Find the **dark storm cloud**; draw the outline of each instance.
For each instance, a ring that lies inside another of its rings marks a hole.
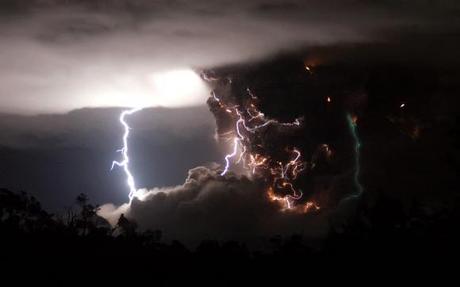
[[[321,206],[321,212],[309,214],[300,213],[298,209],[283,211],[283,205],[269,200],[267,190],[271,182],[268,176],[261,173],[249,177],[237,175],[230,173],[220,177],[221,168],[212,168],[199,167],[190,170],[184,185],[139,191],[141,195],[130,203],[119,206],[108,204],[102,207],[100,214],[116,226],[118,219],[122,213],[139,224],[141,229],[158,229],[163,231],[166,239],[177,239],[190,243],[196,242],[204,238],[227,240],[235,239],[249,242],[275,235],[290,235],[296,233],[314,237],[322,236],[327,233],[330,208],[342,197],[350,194],[354,189],[352,180],[354,167],[351,161],[352,144],[345,141],[350,135],[345,123],[341,106],[333,112],[325,113],[324,96],[318,91],[309,93],[309,84],[313,77],[306,76],[302,58],[293,61],[289,58],[246,66],[228,67],[213,72],[214,79],[210,84],[220,103],[229,106],[244,102],[247,95],[246,87],[254,88],[260,98],[258,102],[268,110],[276,110],[288,117],[298,116],[293,107],[301,108],[302,114],[310,116],[308,122],[299,128],[271,125],[253,137],[247,137],[256,143],[266,145],[264,152],[271,157],[288,147],[295,146],[302,151],[302,161],[315,162],[315,169],[302,172],[300,180],[295,182],[296,188],[302,189],[304,196],[297,203],[299,207],[307,201],[313,200]],[[216,127],[219,134],[226,134],[235,127],[235,119],[219,106],[214,98],[210,97],[208,101],[209,107],[216,119]],[[329,143],[340,156],[330,162],[326,157],[315,151],[323,143]],[[340,205],[337,222],[345,221],[352,212],[355,201],[351,200]],[[230,150],[227,137],[222,135],[220,145]],[[291,100],[293,96],[301,97],[301,101]],[[233,162],[231,170],[244,170],[235,167]],[[324,141],[322,134],[327,134],[328,141]],[[316,121],[311,120],[313,110]],[[288,89],[291,85],[297,89]],[[308,102],[305,94],[309,95]]]
[[[435,61],[441,58],[448,61],[456,58],[456,54],[444,53],[458,34],[459,3],[454,1],[181,1],[14,1],[0,2],[7,16],[1,20],[0,64],[0,109],[16,112],[63,111],[91,104],[93,98],[109,87],[117,87],[126,78],[141,78],[146,74],[178,67],[206,67],[258,59],[280,52],[320,46],[338,47],[343,43],[366,43],[363,50],[348,46],[355,53],[368,52],[368,42],[391,42],[390,48],[400,51],[402,45],[405,53],[396,53],[400,59],[417,54]],[[162,229],[166,237],[190,240],[216,237],[241,239],[262,235],[301,233],[323,234],[326,225],[315,217],[279,212],[279,208],[268,201],[258,182],[235,176],[217,177],[211,168],[193,168],[185,184],[171,188],[152,189],[143,201],[134,200],[131,206],[105,206],[102,212],[115,223],[121,212],[138,222],[141,228]],[[320,170],[314,176],[304,177],[308,192],[349,192],[352,178],[352,142],[341,142],[350,137],[342,113],[356,107],[323,109],[324,97],[332,94],[334,102],[340,103],[340,98],[351,97],[347,91],[363,95],[361,82],[356,84],[351,68],[368,60],[393,59],[392,53],[380,53],[388,46],[378,46],[375,53],[349,60],[352,66],[346,66],[336,74],[327,70],[320,89],[306,83],[308,93],[292,83],[287,67],[293,66],[291,61],[281,67],[272,64],[269,77],[261,79],[260,96],[270,102],[264,106],[272,117],[307,115],[308,130],[299,140],[307,151],[315,150],[317,144],[328,143],[335,149],[340,164]],[[98,126],[99,118],[89,130],[79,128],[90,123],[91,115],[79,117],[78,124],[68,126],[60,117],[34,118],[33,131],[16,133],[24,128],[18,119],[4,118],[1,123],[11,123],[3,137],[4,156],[14,168],[13,174],[26,174],[27,167],[39,172],[37,179],[50,178],[60,168],[70,166],[65,176],[55,175],[59,180],[49,179],[53,193],[67,184],[72,191],[87,192],[89,184],[102,177],[116,154],[105,154],[96,166],[94,160],[105,145],[103,137],[113,145],[105,150],[118,149],[120,129],[109,135],[104,134],[104,127]],[[189,167],[199,164],[197,159],[222,159],[211,152],[213,146],[201,136],[212,133],[183,123],[167,125],[182,113],[156,114],[160,117],[138,122],[133,118],[133,125],[141,131],[137,136],[133,133],[133,158],[143,166],[133,168],[137,178],[148,187],[178,184],[162,181],[158,173],[167,177],[171,170],[179,170],[184,174]],[[382,153],[381,145],[388,142],[388,134],[382,132],[382,139],[375,140],[373,152],[382,154],[382,167],[370,162],[374,159],[369,149],[363,152],[363,173],[379,172],[384,168],[391,169],[404,150],[395,155],[392,150]],[[117,173],[113,186],[99,186],[107,202],[114,202],[114,194],[126,195],[123,173]],[[161,158],[156,158],[159,149],[138,143],[153,138],[169,151]],[[42,157],[34,149],[40,147],[66,148],[66,155],[59,155],[52,149]],[[383,93],[382,98],[394,97],[398,88],[391,77],[385,83],[392,87]],[[211,121],[209,114],[192,110],[185,122],[192,125],[203,114]],[[382,107],[381,102],[369,90],[369,106]],[[363,180],[375,183],[388,182],[386,172],[383,178],[368,177]],[[301,59],[297,59],[300,78],[308,82]],[[57,159],[50,170],[42,165],[51,158]],[[375,121],[371,119],[363,122],[373,133]],[[403,193],[392,181],[386,187],[392,191]],[[241,92],[247,87],[245,80],[258,77],[242,76]],[[383,116],[373,111],[379,120],[389,125]],[[181,165],[184,159],[193,158],[189,166]],[[99,147],[88,154],[87,148],[93,144]],[[69,164],[81,159],[87,159],[74,167]],[[392,177],[396,183],[406,172]],[[14,159],[20,148],[22,160]],[[419,89],[411,96],[420,98]],[[413,169],[414,178],[419,175],[417,169]],[[114,113],[109,121],[116,124]],[[395,74],[393,69],[388,69],[388,75]],[[3,164],[5,179],[9,177]],[[399,102],[392,98],[391,105]],[[253,74],[262,74],[260,69]]]
[[[364,42],[385,40],[385,34],[405,28],[437,31],[457,28],[458,4],[454,1],[445,1],[441,3],[429,1],[388,1],[375,3],[366,1],[142,1],[8,1],[3,0],[0,5],[4,15],[1,22],[0,62],[2,66],[0,85],[0,106],[2,110],[21,112],[32,112],[65,111],[86,106],[94,106],[96,98],[109,88],[115,87],[125,82],[126,78],[141,78],[150,73],[180,67],[206,67],[260,58],[280,51],[293,50],[310,45],[331,45],[344,42]],[[96,101],[98,105],[108,106],[114,103]]]

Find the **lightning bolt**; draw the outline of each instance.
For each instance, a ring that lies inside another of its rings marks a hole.
[[[240,139],[235,137],[234,140],[233,152],[225,156],[225,163],[226,161],[225,167],[221,174],[219,175],[223,176],[228,172],[230,165],[230,158],[236,156],[238,148],[239,140]]]
[[[295,206],[294,203],[302,198],[304,192],[295,189],[292,182],[296,179],[299,173],[305,168],[304,163],[300,160],[301,154],[297,148],[287,151],[295,156],[286,163],[276,162],[268,156],[257,153],[252,153],[250,146],[252,137],[258,137],[258,131],[270,125],[277,125],[287,127],[295,127],[301,125],[300,119],[296,119],[293,122],[283,123],[273,119],[268,119],[257,107],[251,100],[257,100],[257,97],[247,88],[250,101],[242,106],[238,105],[229,106],[212,91],[212,97],[219,107],[234,116],[235,124],[233,131],[234,136],[233,141],[233,147],[231,152],[225,156],[225,168],[219,175],[223,176],[228,172],[231,164],[231,159],[237,156],[238,152],[238,147],[242,147],[236,163],[243,161],[244,168],[249,168],[252,172],[252,174],[256,174],[256,170],[260,169],[262,173],[267,172],[271,178],[272,184],[268,191],[269,198],[273,201],[279,201],[285,204],[285,209],[296,210],[307,212],[312,209],[319,210],[319,206],[312,202],[307,202],[304,208]],[[275,190],[282,190],[290,193],[283,196],[275,195]],[[251,161],[246,165],[246,159]]]
[[[129,168],[129,161],[130,163],[129,154],[129,148],[128,141],[131,128],[129,126],[125,119],[126,117],[135,113],[143,109],[141,108],[135,108],[123,111],[119,117],[119,121],[122,125],[124,129],[123,140],[123,147],[116,151],[122,153],[122,161],[112,161],[111,171],[116,166],[123,168],[125,174],[127,179],[127,184],[129,188],[129,196],[130,202],[135,196],[137,191],[135,181],[133,176]]]
[[[357,191],[355,195],[356,197],[361,195],[363,191],[363,187],[360,182],[359,180],[360,172],[360,153],[361,143],[359,137],[358,138],[357,127],[356,118],[354,118],[349,114],[347,114],[347,121],[354,141],[355,159],[354,183]]]

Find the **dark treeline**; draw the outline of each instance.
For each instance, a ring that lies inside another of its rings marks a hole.
[[[377,273],[401,272],[407,274],[409,267],[419,268],[437,266],[457,258],[459,241],[458,224],[460,217],[457,201],[452,208],[427,209],[415,201],[407,212],[398,201],[382,195],[370,208],[364,196],[358,206],[355,215],[345,223],[331,225],[328,237],[321,242],[313,244],[300,235],[278,236],[269,239],[270,249],[251,250],[243,243],[233,241],[223,242],[204,240],[193,251],[178,241],[166,242],[161,241],[161,231],[138,231],[135,223],[121,216],[115,229],[96,214],[98,207],[90,203],[87,195],[79,194],[74,205],[59,216],[46,212],[35,198],[23,192],[18,193],[0,189],[1,275],[23,274],[14,276],[16,280],[39,280],[68,282],[81,281],[85,282],[91,278],[99,278],[107,282],[140,279],[167,285],[184,282],[198,282],[216,284],[243,285],[247,283],[276,282],[284,283],[290,280],[319,280],[317,271],[329,271],[336,267],[347,272],[362,272],[367,269]]]

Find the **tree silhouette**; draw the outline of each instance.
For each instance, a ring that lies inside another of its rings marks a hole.
[[[133,221],[128,220],[124,215],[123,212],[119,217],[116,228],[118,228],[123,235],[127,237],[131,237],[135,236],[137,227],[137,224]]]
[[[88,235],[88,233],[96,230],[98,226],[97,225],[101,218],[96,214],[99,209],[99,205],[94,205],[89,203],[89,198],[86,194],[82,193],[77,196],[76,201],[77,205],[79,206],[80,210],[79,216],[77,218],[76,223],[76,227],[81,229],[82,236]]]

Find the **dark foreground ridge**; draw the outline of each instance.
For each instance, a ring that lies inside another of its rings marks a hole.
[[[372,204],[362,197],[355,214],[346,224],[331,227],[328,237],[320,242],[312,242],[296,234],[287,237],[275,236],[267,239],[269,247],[251,250],[242,242],[219,242],[205,239],[194,249],[188,248],[178,241],[162,242],[161,231],[137,231],[136,224],[123,217],[115,228],[111,228],[106,221],[96,215],[97,206],[93,206],[84,194],[78,196],[74,209],[69,209],[62,215],[54,215],[44,211],[36,199],[24,192],[16,193],[2,188],[0,192],[0,217],[2,274],[19,282],[26,280],[67,283],[77,281],[88,283],[98,279],[107,282],[147,280],[153,284],[171,285],[185,283],[191,284],[240,285],[278,282],[284,284],[295,281],[308,282],[328,280],[317,271],[328,273],[337,270],[354,277],[364,272],[368,274],[409,275],[413,269],[420,271],[429,268],[432,275],[436,267],[449,266],[442,271],[447,275],[454,266],[449,264],[457,259],[459,236],[458,232],[459,208],[426,209],[415,201],[406,213],[398,201],[383,195]],[[459,201],[453,205],[458,208]]]

